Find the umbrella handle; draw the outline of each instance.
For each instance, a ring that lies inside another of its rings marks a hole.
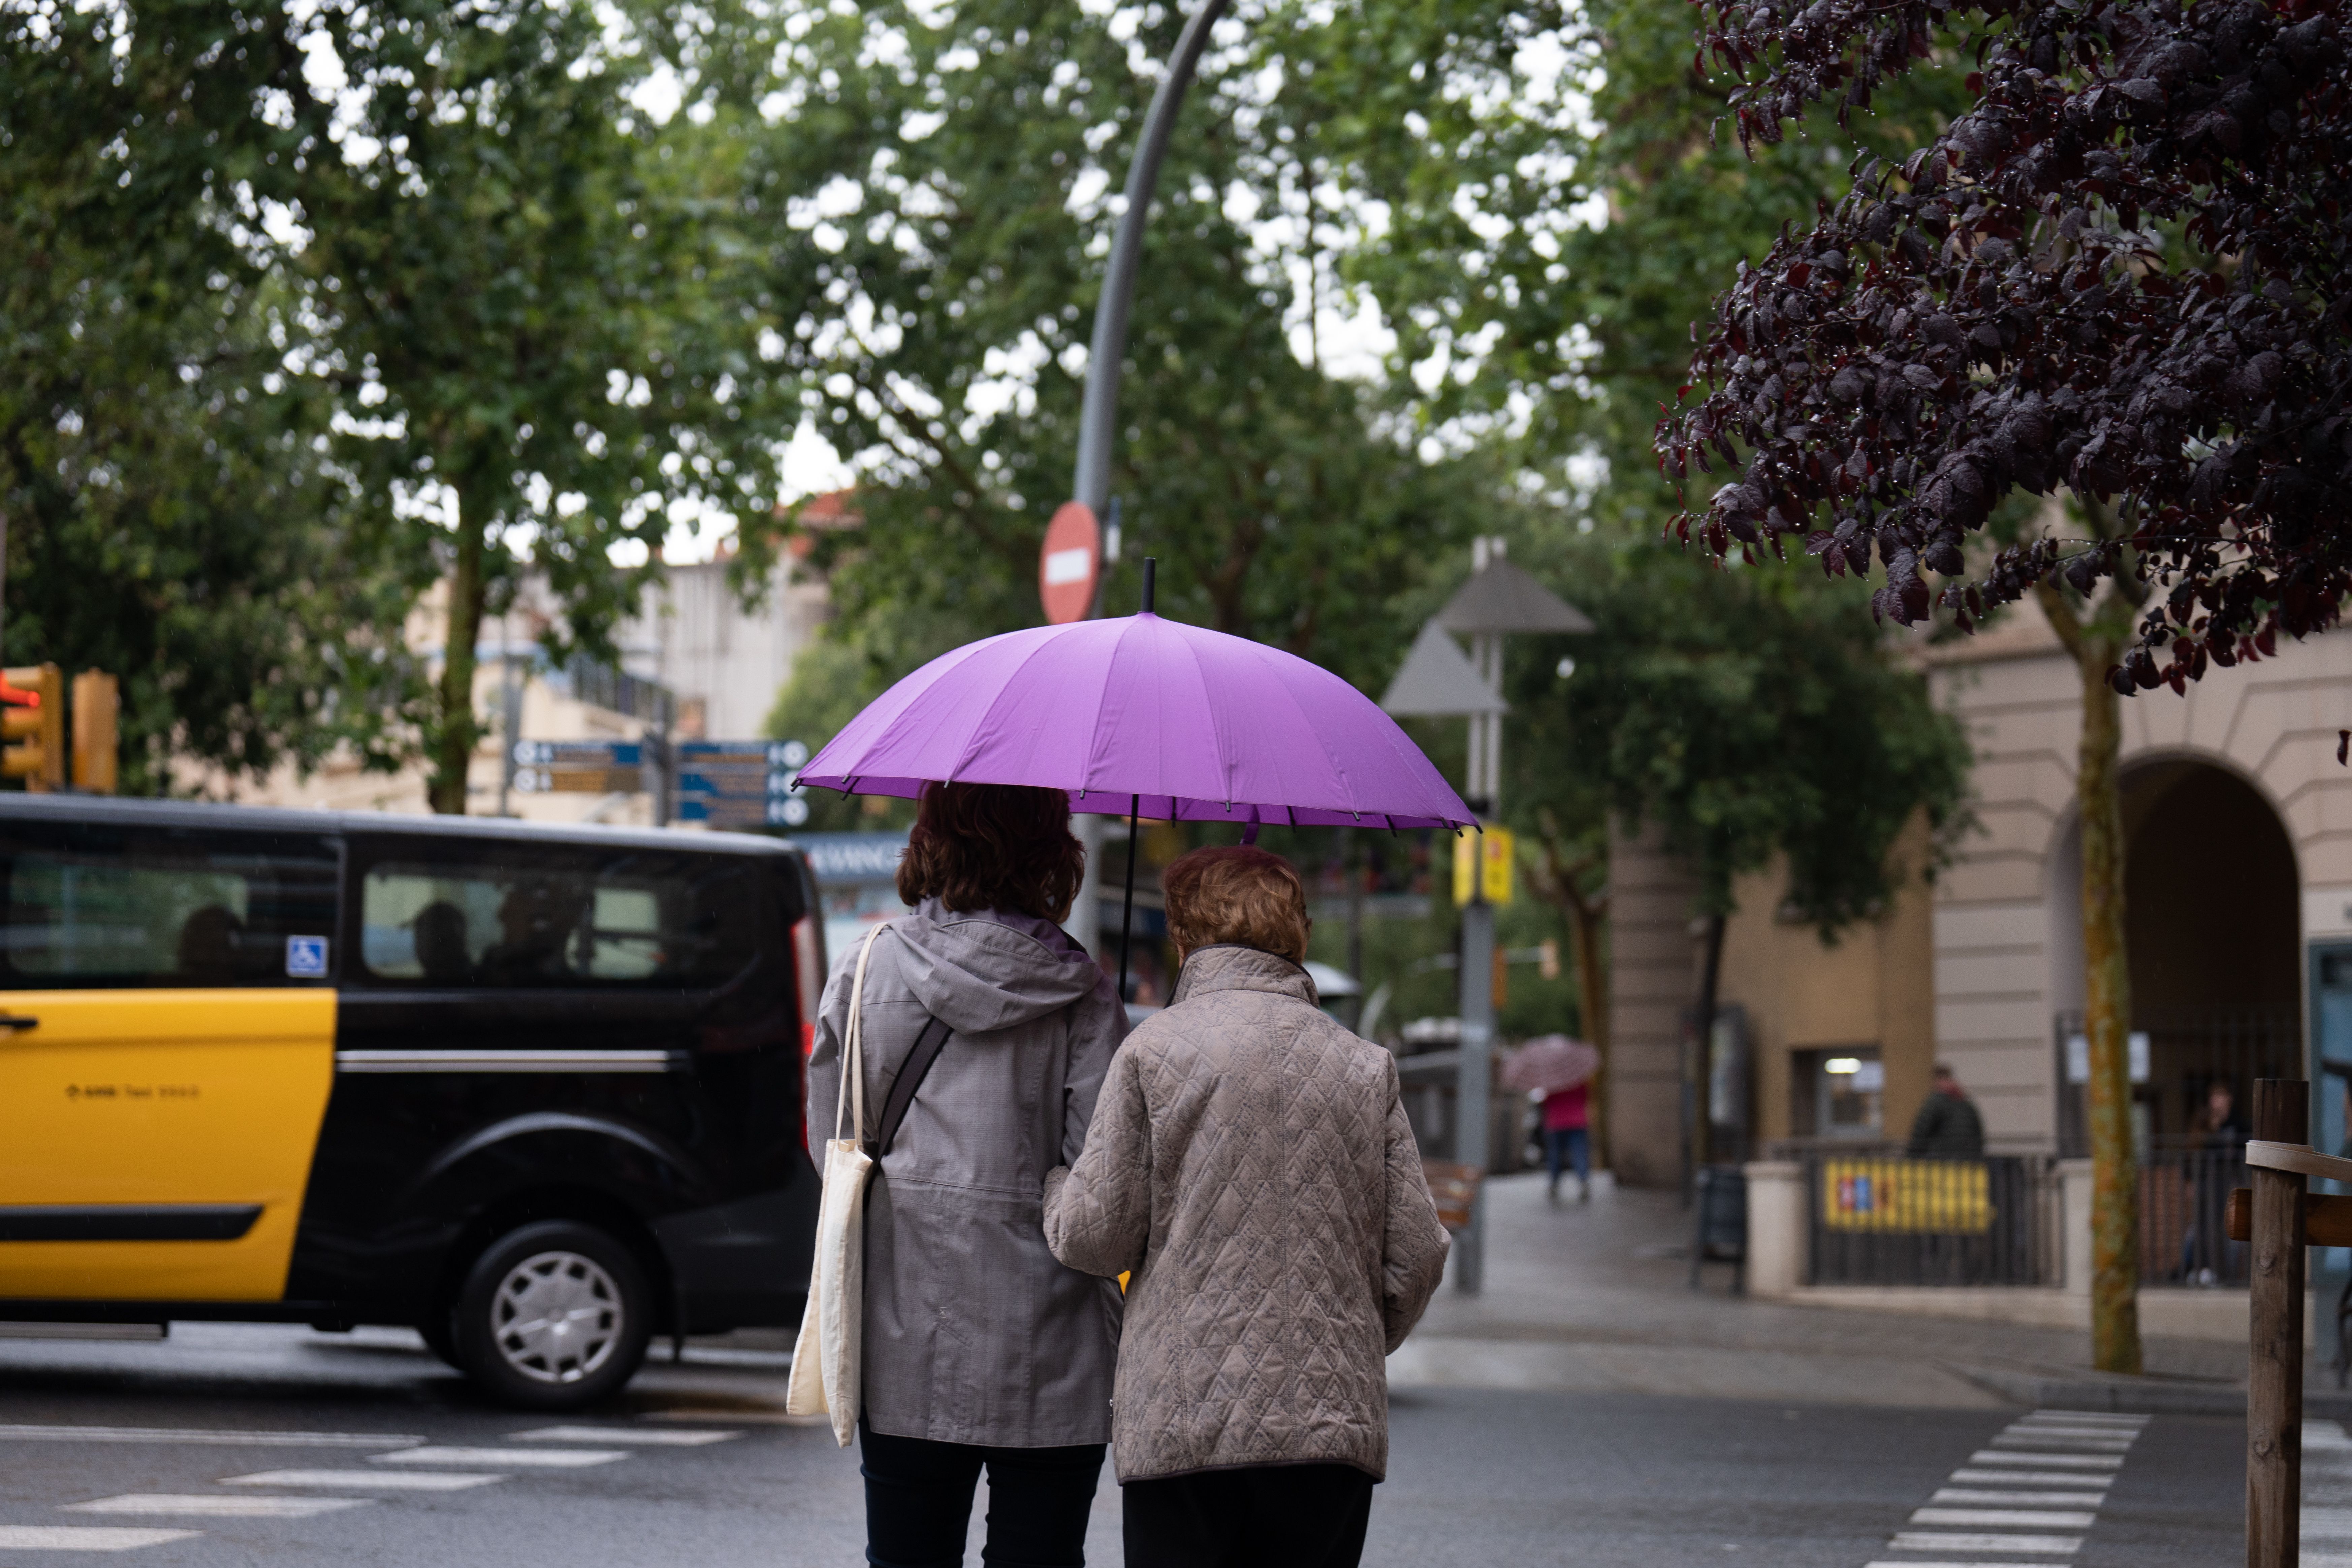
[[[1122,923],[1118,999],[1123,1010],[1127,998],[1137,853],[1137,825],[1139,809],[1139,795],[1131,795]],[[1150,591],[1151,563],[1147,557],[1145,598],[1148,608]]]

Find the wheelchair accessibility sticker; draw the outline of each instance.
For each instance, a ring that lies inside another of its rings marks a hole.
[[[285,974],[296,978],[323,978],[327,975],[329,939],[323,936],[289,935],[286,940]]]

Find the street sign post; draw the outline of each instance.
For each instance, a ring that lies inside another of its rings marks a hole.
[[[799,769],[808,759],[809,748],[798,741],[683,742],[677,746],[678,820],[736,830],[772,826],[796,827],[809,820],[809,802],[793,791]]]

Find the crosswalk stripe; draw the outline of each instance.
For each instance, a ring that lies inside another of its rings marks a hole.
[[[1972,1454],[1969,1463],[1977,1465],[2027,1465],[2057,1468],[2118,1470],[2124,1461],[2121,1456],[2030,1452],[1988,1449]]]
[[[1948,1487],[1938,1489],[1929,1499],[1930,1503],[2011,1504],[2051,1507],[2076,1505],[2095,1509],[2105,1500],[2105,1491],[2057,1491],[2006,1490]]]
[[[0,1550],[58,1552],[124,1552],[178,1542],[200,1535],[202,1531],[181,1529],[87,1526],[46,1526],[0,1525]]]
[[[247,1486],[299,1487],[395,1491],[454,1491],[494,1484],[509,1479],[499,1474],[478,1472],[389,1471],[351,1469],[285,1469],[225,1478],[217,1484]]]
[[[2088,1530],[2095,1521],[2095,1511],[2084,1510],[2054,1511],[1976,1508],[1930,1507],[1916,1510],[1909,1521],[1914,1524],[1955,1526],[1965,1525]]]
[[[1930,1551],[1954,1552],[2006,1552],[2063,1555],[2078,1552],[2083,1542],[2080,1537],[1955,1532],[1900,1531],[1889,1542],[1889,1549],[1896,1551]]]
[[[1987,1484],[2066,1487],[2107,1487],[2115,1478],[2108,1476],[2076,1472],[1963,1468],[1954,1471],[1950,1479],[1956,1482]]]
[[[688,1408],[647,1412],[641,1419],[688,1422],[722,1422],[736,1425],[773,1425],[793,1426],[830,1426],[831,1417],[825,1415],[795,1415],[775,1410],[710,1410]]]
[[[126,1494],[61,1506],[61,1510],[112,1514],[146,1514],[306,1518],[367,1505],[373,1500],[207,1494]]]
[[[256,1430],[252,1431],[12,1424],[0,1426],[0,1440],[177,1444],[210,1446],[299,1447],[389,1448],[421,1443],[427,1439],[415,1435]]]
[[[644,1446],[699,1447],[730,1440],[741,1436],[740,1431],[726,1430],[710,1431],[698,1430],[671,1431],[636,1427],[609,1427],[581,1426],[558,1426],[508,1434],[509,1440],[582,1443],[606,1442]]]
[[[511,1466],[524,1468],[579,1468],[613,1463],[631,1457],[622,1450],[503,1448],[427,1446],[369,1457],[373,1463]]]
[[[2034,1411],[2019,1419],[2029,1421],[2073,1424],[2087,1426],[2112,1426],[2137,1430],[2146,1426],[2150,1417],[2143,1414],[2078,1412],[2044,1409]]]

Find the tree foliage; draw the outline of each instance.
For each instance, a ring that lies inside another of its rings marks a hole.
[[[12,5],[0,17],[0,517],[7,524],[6,651],[11,660],[110,669],[122,678],[122,786],[135,793],[172,788],[174,756],[238,773],[313,763],[340,742],[386,763],[400,749],[399,721],[418,680],[397,636],[419,564],[356,513],[326,450],[328,410],[316,387],[283,374],[282,348],[303,330],[260,223],[259,196],[289,172],[290,138],[254,106],[300,58],[268,15],[216,0],[158,0],[137,10]]]
[[[1786,857],[1789,909],[1829,935],[1878,913],[1901,879],[1934,868],[1899,863],[1892,851],[1906,827],[1922,813],[1946,839],[1964,823],[1969,750],[1958,726],[1929,701],[1922,676],[1889,661],[1852,593],[1822,594],[1775,566],[1726,571],[1648,540],[1564,544],[1554,570],[1595,625],[1593,634],[1532,639],[1511,658],[1513,776],[1505,795],[1514,816],[1540,834],[1545,816],[1575,823],[1612,814],[1627,825],[1650,823],[1698,875],[1702,913],[1729,913],[1734,879]]]
[[[946,12],[899,3],[802,15],[783,61],[774,122],[750,157],[772,296],[803,302],[772,346],[780,368],[806,377],[809,416],[857,468],[860,528],[814,536],[851,635],[896,669],[953,642],[1035,621],[1036,553],[1047,515],[1067,494],[1093,310],[1125,170],[1157,70],[1183,19],[1174,6],[1106,14],[1034,0],[977,0]],[[1376,388],[1329,374],[1311,342],[1315,278],[1328,289],[1334,220],[1313,212],[1321,121],[1286,88],[1267,90],[1264,46],[1249,36],[1213,50],[1183,109],[1142,258],[1112,486],[1121,503],[1126,561],[1104,597],[1112,614],[1132,605],[1134,560],[1157,554],[1161,612],[1276,643],[1370,682],[1384,676],[1401,641],[1389,605],[1438,553],[1470,532],[1486,496],[1444,462],[1424,462]]]
[[[2338,6],[2141,0],[1885,8],[1849,0],[1718,0],[1709,7],[1704,51],[1738,78],[1732,106],[1742,142],[1771,142],[1800,106],[1835,98],[1843,117],[1928,50],[1928,29],[1966,20],[1978,27],[1976,102],[1928,147],[1900,163],[1865,161],[1854,191],[1811,228],[1787,236],[1723,298],[1694,373],[1714,389],[1660,444],[1677,476],[1727,463],[1737,475],[1678,527],[1713,550],[1781,549],[1797,535],[1830,573],[1867,573],[1874,548],[1886,574],[1873,608],[1907,624],[1943,604],[1963,626],[2045,581],[2084,593],[2117,575],[2147,598],[2137,642],[2110,676],[2118,691],[2184,682],[2334,624],[2352,577],[2346,496],[2352,493],[2352,74]],[[2041,495],[2060,485],[2116,508],[2118,527],[2082,541],[2032,540],[2001,551],[1981,582],[1967,583],[1966,541],[2012,486]]]

